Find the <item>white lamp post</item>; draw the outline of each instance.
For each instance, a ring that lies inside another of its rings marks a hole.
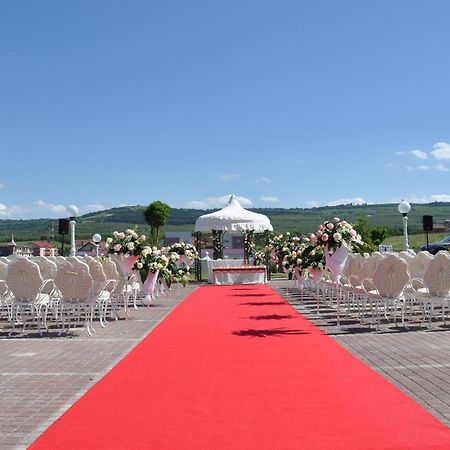
[[[407,216],[411,209],[411,205],[406,201],[403,200],[399,203],[398,208],[399,212],[403,215],[403,246],[405,251],[409,251],[408,234],[407,228],[408,218]]]
[[[75,218],[78,214],[78,208],[74,205],[70,205],[67,207],[67,211],[69,215],[70,223],[70,237],[71,241],[70,256],[76,256],[75,232],[75,228],[76,224]]]
[[[102,236],[99,234],[97,233],[93,235],[92,238],[95,244],[96,248],[96,256],[98,259],[99,255],[99,245],[102,239]]]

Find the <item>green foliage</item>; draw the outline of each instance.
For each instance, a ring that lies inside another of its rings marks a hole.
[[[167,223],[170,213],[170,207],[169,205],[158,200],[150,204],[144,211],[144,215],[146,222],[150,225],[151,229],[152,237],[152,241],[153,245],[157,245],[159,238],[159,229]]]
[[[361,247],[361,251],[371,253],[377,250],[379,245],[389,236],[389,230],[385,227],[381,225],[378,225],[372,228],[369,224],[369,219],[367,215],[363,214],[355,220],[354,225],[355,230],[360,234],[365,244]]]
[[[370,234],[372,242],[377,246],[379,246],[389,235],[390,234],[388,229],[387,228],[380,225],[378,225],[371,230]]]

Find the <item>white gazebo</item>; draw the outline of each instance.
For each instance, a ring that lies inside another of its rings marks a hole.
[[[230,199],[225,207],[218,211],[200,216],[196,221],[195,230],[199,237],[201,232],[211,232],[213,236],[214,248],[213,259],[221,259],[223,255],[223,250],[222,237],[224,232],[229,231],[242,231],[243,233],[250,232],[258,233],[266,231],[272,231],[273,228],[268,217],[264,215],[249,211],[242,207],[238,199],[235,195],[231,195]]]
[[[224,208],[218,211],[200,216],[197,220],[195,226],[195,231],[198,232],[228,231],[249,230],[256,232],[273,231],[273,228],[268,217],[262,214],[251,212],[242,207],[234,193]]]
[[[268,217],[262,214],[249,211],[242,207],[238,199],[235,195],[231,195],[229,200],[226,206],[218,211],[200,216],[197,220],[195,226],[195,231],[197,234],[197,242],[200,242],[200,232],[212,233],[214,245],[214,260],[208,261],[208,279],[211,283],[213,280],[212,274],[214,265],[217,263],[221,266],[231,266],[235,265],[240,266],[244,262],[248,256],[244,248],[244,260],[232,260],[226,261],[222,259],[223,251],[222,237],[224,232],[231,231],[241,231],[246,234],[245,239],[249,239],[248,232],[259,233],[267,231],[273,231],[273,228]],[[201,277],[201,273],[197,276]]]

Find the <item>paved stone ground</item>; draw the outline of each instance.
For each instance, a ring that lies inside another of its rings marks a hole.
[[[379,373],[428,410],[443,423],[450,427],[450,324],[437,321],[430,332],[418,319],[409,329],[399,326],[394,326],[392,322],[384,321],[377,333],[370,324],[361,325],[355,316],[342,317],[341,327],[336,327],[336,311],[328,305],[321,304],[317,314],[317,299],[309,296],[301,298],[292,281],[280,280],[270,284],[299,312],[319,327],[349,351]]]
[[[73,328],[67,336],[59,336],[56,328],[40,337],[34,329],[8,337],[9,328],[5,320],[0,320],[0,450],[24,449],[33,441],[71,405],[112,368],[179,304],[181,300],[193,291],[197,286],[192,284],[184,288],[180,287],[168,295],[164,294],[149,307],[141,306],[137,309],[130,308],[129,320],[112,321],[103,329],[97,321],[95,325],[96,333],[90,338],[82,327]]]
[[[141,306],[137,310],[131,309],[129,320],[111,321],[105,329],[96,324],[97,333],[90,338],[82,328],[74,329],[71,335],[60,337],[55,329],[41,337],[35,331],[8,337],[6,321],[0,320],[0,429],[0,450],[24,449],[32,442],[55,420],[118,362],[154,328],[184,298],[198,286],[193,284],[158,298],[150,308]],[[318,315],[315,298],[301,298],[291,282],[284,280],[271,281],[272,286],[297,310],[343,346],[427,409],[442,422],[450,427],[450,325],[437,324],[432,332],[420,325],[408,330],[383,323],[380,332],[376,332],[368,325],[363,326],[355,319],[343,318],[341,329],[336,328],[336,312],[323,304]]]

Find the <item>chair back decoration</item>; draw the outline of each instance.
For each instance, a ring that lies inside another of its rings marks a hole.
[[[86,258],[86,262],[89,267],[89,272],[92,278],[93,282],[93,295],[99,295],[106,285],[107,281],[107,278],[105,274],[102,266],[99,262],[92,258]]]
[[[79,264],[71,264],[67,262],[59,264],[54,280],[56,285],[61,292],[63,301],[72,302],[81,302],[87,300],[91,295],[93,284],[92,278],[89,273],[89,269],[87,265],[83,263]]]
[[[373,274],[373,282],[380,295],[387,298],[394,298],[399,296],[410,279],[407,263],[396,255],[390,254],[380,261],[379,262]]]
[[[24,257],[18,257],[8,265],[8,271],[6,277],[6,284],[13,294],[16,300],[27,301],[34,301],[38,296],[43,283],[43,279],[40,273],[39,266],[34,262]]]
[[[429,263],[423,279],[426,287],[427,287],[430,294],[440,296],[449,294],[450,288],[450,257],[442,252],[440,252],[431,259]]]

